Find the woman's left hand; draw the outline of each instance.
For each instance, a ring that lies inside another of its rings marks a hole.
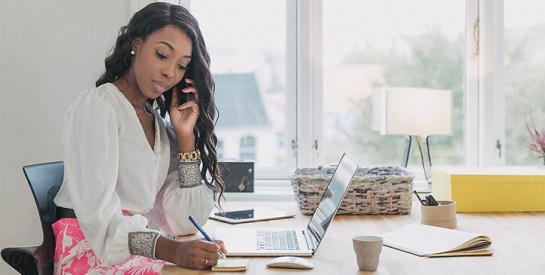
[[[188,86],[180,91],[187,95],[188,100],[184,103],[178,106],[178,87],[174,86],[172,93],[172,100],[169,113],[171,123],[178,138],[189,137],[193,137],[193,132],[200,113],[198,102],[199,98],[197,89],[193,84],[193,80],[184,78]]]

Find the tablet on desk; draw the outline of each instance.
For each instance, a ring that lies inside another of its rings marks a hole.
[[[255,208],[251,209],[248,209],[232,211],[216,212],[211,214],[210,218],[216,220],[233,224],[252,222],[270,220],[286,218],[290,218],[295,216],[295,214],[280,210],[271,208]]]

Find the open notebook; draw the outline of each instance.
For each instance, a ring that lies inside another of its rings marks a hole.
[[[413,224],[394,231],[380,235],[384,240],[383,245],[396,249],[420,256],[425,257],[444,257],[467,256],[489,256],[493,254],[488,248],[491,244],[491,240],[488,236],[457,230],[419,224]]]

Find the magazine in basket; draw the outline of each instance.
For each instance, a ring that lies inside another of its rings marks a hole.
[[[378,167],[366,168],[360,167],[353,179],[349,189],[337,213],[341,215],[365,215],[410,214],[412,206],[412,195],[414,174],[401,167]],[[332,175],[335,169],[334,167],[325,168],[321,167],[319,168],[300,168],[293,170],[290,176],[295,197],[300,209],[303,214],[313,214]]]

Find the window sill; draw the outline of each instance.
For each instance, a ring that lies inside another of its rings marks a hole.
[[[294,201],[294,195],[292,187],[289,180],[255,180],[254,192],[229,192],[224,194],[227,201]],[[425,180],[421,180],[415,179],[413,187],[418,193],[429,193],[431,188]]]

